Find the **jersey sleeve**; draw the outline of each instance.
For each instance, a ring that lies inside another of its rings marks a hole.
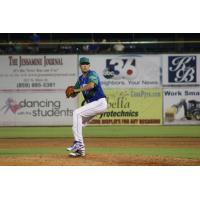
[[[98,77],[96,73],[94,72],[90,74],[88,78],[89,82],[92,82],[96,84],[97,86],[98,84]]]
[[[74,87],[76,89],[80,89],[80,83],[78,79]]]

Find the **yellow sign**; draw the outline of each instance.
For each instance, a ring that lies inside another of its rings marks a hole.
[[[89,124],[125,124],[148,125],[158,125],[162,124],[162,90],[158,88],[150,88],[146,89],[104,89],[105,93],[107,97],[108,105],[108,111],[94,118]]]

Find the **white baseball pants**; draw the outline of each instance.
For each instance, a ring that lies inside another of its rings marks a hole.
[[[87,125],[87,122],[91,120],[91,119],[97,115],[102,113],[106,111],[107,107],[107,103],[106,98],[102,98],[98,100],[87,104],[75,110],[74,109],[73,116],[73,125],[72,129],[74,137],[74,140],[77,141],[81,142],[84,145],[83,137],[82,132],[82,127]]]

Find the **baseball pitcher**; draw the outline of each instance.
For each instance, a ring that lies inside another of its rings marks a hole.
[[[102,88],[100,80],[96,72],[91,70],[90,69],[90,62],[88,58],[84,57],[80,58],[80,68],[82,72],[82,74],[78,79],[75,85],[76,86],[69,86],[66,90],[66,94],[67,98],[72,97],[76,97],[78,93],[82,92],[86,104],[79,108],[73,111],[73,124],[72,128],[74,139],[74,143],[69,147],[66,149],[70,152],[69,156],[74,157],[85,156],[85,146],[82,131],[82,127],[87,125],[87,122],[97,115],[102,113],[106,111],[107,107],[107,104],[106,97]]]

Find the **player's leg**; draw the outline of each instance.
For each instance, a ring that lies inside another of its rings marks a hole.
[[[95,116],[86,117],[82,117],[82,127],[86,127],[87,126],[89,121],[97,115],[93,115]]]
[[[105,99],[101,99],[85,105],[84,106],[77,109],[73,112],[73,127],[72,127],[75,143],[70,147],[66,149],[76,152],[75,151],[79,149],[79,147],[82,149],[84,149],[84,154],[85,152],[85,147],[83,138],[82,131],[83,124],[85,124],[92,118],[98,114],[105,112],[105,111],[107,108],[107,103]]]
[[[73,112],[73,126],[72,128],[74,136],[75,141],[78,141],[84,145],[82,131],[82,126],[92,118],[97,115],[106,111],[107,107],[107,103],[105,99],[103,98],[85,105],[77,109]]]
[[[88,121],[92,118],[99,114],[104,113],[107,109],[107,102],[105,98],[103,98],[88,104],[82,107],[80,108],[82,108],[82,112],[81,114],[84,120],[83,120],[84,122]]]
[[[81,112],[83,112],[83,107],[82,107],[80,108],[79,108],[75,110],[74,109],[73,116],[73,124],[72,128],[74,139],[74,143],[66,149],[69,151],[71,151],[75,153],[75,154],[71,155],[70,153],[70,156],[74,156],[75,158],[75,155],[77,156],[76,152],[78,151],[80,153],[78,153],[79,155],[82,151],[85,156],[85,147],[83,139],[82,131],[83,121],[83,117],[81,116]]]

